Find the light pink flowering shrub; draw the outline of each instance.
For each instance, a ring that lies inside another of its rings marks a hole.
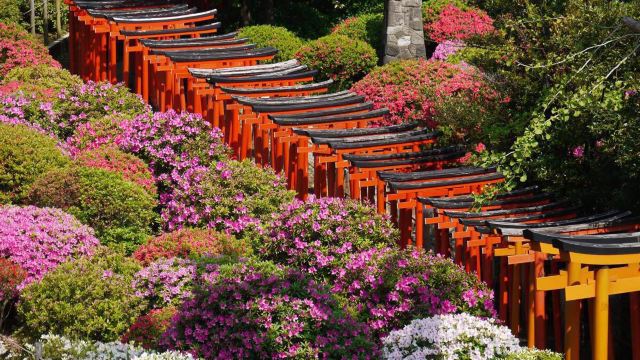
[[[189,351],[195,356],[210,359],[268,358],[327,359],[378,359],[378,348],[370,339],[367,327],[349,317],[336,302],[326,288],[307,277],[299,271],[276,267],[268,263],[241,263],[234,265],[222,265],[218,267],[210,267],[194,290],[194,297],[184,303],[172,321],[172,325],[163,336],[161,344],[170,349]]]
[[[455,65],[439,61],[409,60],[393,62],[375,69],[364,78],[353,86],[352,90],[373,102],[375,108],[389,108],[390,112],[385,118],[385,125],[409,122],[419,122],[429,127],[435,127],[444,116],[436,111],[435,106],[451,97],[458,97],[469,103],[477,103],[481,106],[487,107],[494,103],[499,101],[498,93],[488,85],[479,70],[469,66]]]
[[[168,259],[160,259],[150,264],[135,274],[131,285],[135,291],[135,295],[139,297],[147,300],[152,308],[160,308],[173,305],[179,305],[182,301],[187,299],[191,294],[191,288],[196,276],[196,264],[190,260],[175,258]]]
[[[31,37],[27,32],[23,30],[16,24],[8,24],[0,23],[0,55],[0,78],[3,77],[13,68],[44,64],[57,68],[62,66],[50,56],[47,49],[43,45],[39,44],[36,39]]]
[[[434,60],[410,60],[391,63],[375,69],[351,89],[373,103],[375,108],[389,108],[390,112],[382,123],[386,125],[408,122],[418,122],[430,128],[437,128],[443,132],[443,138],[465,143],[482,141],[493,126],[501,126],[504,113],[504,104],[510,100],[496,90],[481,71],[464,63],[455,64]]]
[[[265,219],[280,207],[293,199],[294,193],[286,189],[284,179],[277,175],[271,169],[261,169],[251,161],[246,160],[242,162],[231,160],[227,162],[219,162],[210,168],[192,163],[184,167],[180,167],[171,173],[174,187],[171,192],[162,195],[161,200],[165,207],[162,211],[162,216],[167,228],[171,230],[185,226],[204,226],[234,234],[240,234],[249,226],[259,225],[261,219]]]
[[[107,116],[118,117],[132,117],[142,113],[150,113],[150,107],[144,103],[140,96],[132,94],[123,84],[117,84],[89,82],[85,84],[75,85],[61,90],[53,96],[37,96],[33,94],[26,94],[22,91],[15,92],[2,96],[0,102],[0,115],[16,118],[27,124],[41,128],[48,132],[56,135],[59,139],[64,141],[73,134],[76,128],[89,121]]]
[[[456,53],[464,48],[465,44],[460,40],[446,40],[437,45],[430,59],[439,60],[447,60],[448,57]]]
[[[91,119],[86,122],[79,124],[75,129],[72,135],[66,139],[66,146],[73,155],[85,150],[90,150],[105,146],[117,145],[118,139],[122,133],[122,123],[127,120],[127,115],[108,115],[103,117],[95,119]]]
[[[91,150],[84,151],[78,154],[75,158],[76,163],[88,167],[97,168],[121,174],[124,179],[137,184],[144,188],[150,195],[155,196],[157,192],[155,180],[148,167],[142,160],[133,155],[122,152],[118,148],[113,145],[109,146],[107,145]]]
[[[57,101],[52,105],[57,118],[52,119],[57,127],[56,132],[61,139],[65,139],[70,136],[79,125],[91,120],[101,118],[108,115],[118,117],[132,117],[142,114],[149,114],[151,109],[142,99],[140,95],[134,94],[123,84],[112,84],[108,82],[90,82],[63,90],[57,95]]]
[[[198,114],[184,112],[178,113],[173,110],[168,111],[140,115],[131,120],[122,122],[122,134],[116,141],[120,147],[135,154],[151,164],[155,176],[168,175],[173,170],[186,163],[208,166],[214,162],[226,160],[230,154],[229,150],[222,141],[222,132],[218,128],[213,128]]]
[[[19,265],[27,272],[27,276],[20,286],[21,289],[26,285],[43,277],[47,273],[62,263],[82,256],[92,254],[99,242],[91,228],[82,224],[74,217],[58,209],[47,208],[8,206],[0,206],[0,257],[5,257]]]
[[[343,266],[332,268],[329,282],[332,286],[332,291],[345,297],[350,307],[359,314],[359,319],[368,323],[377,335],[383,336],[392,330],[401,328],[414,319],[435,315],[463,312],[478,316],[494,316],[493,293],[473,275],[466,272],[450,260],[414,249],[400,250],[393,248],[368,250],[350,255]]]
[[[374,209],[357,201],[338,198],[324,198],[316,199],[312,197],[305,202],[298,200],[282,207],[266,225],[264,238],[260,238],[254,243],[257,255],[264,259],[301,269],[317,279],[328,277],[333,269],[342,267],[350,254],[376,247],[392,246],[396,243],[398,234],[388,218],[378,215]]]
[[[466,40],[472,37],[486,35],[494,32],[493,19],[482,10],[473,8],[462,9],[453,4],[447,4],[441,11],[434,21],[425,23],[424,27],[425,33],[429,38],[438,43],[448,40]]]

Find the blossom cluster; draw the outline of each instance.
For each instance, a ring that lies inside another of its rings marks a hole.
[[[445,40],[437,45],[432,55],[431,59],[444,61],[450,56],[456,53],[460,50],[464,48],[465,46],[464,42],[460,40]]]
[[[47,49],[43,46],[37,43],[35,39],[30,38],[28,34],[17,25],[0,23],[0,33],[4,36],[0,36],[0,52],[2,55],[0,62],[0,78],[4,77],[12,68],[45,64],[59,69],[62,66],[50,56]]]
[[[141,186],[150,194],[154,196],[157,191],[154,178],[146,164],[140,159],[132,155],[123,152],[113,145],[108,145],[93,149],[84,151],[76,155],[75,159],[78,164],[89,167],[97,168],[121,174],[124,179],[135,183]]]
[[[92,229],[82,224],[75,218],[57,209],[47,208],[8,206],[0,206],[0,257],[6,257],[19,265],[27,272],[27,276],[20,286],[21,289],[28,284],[43,277],[45,273],[53,269],[61,263],[85,255],[90,255],[99,242],[96,238]]]
[[[426,23],[424,27],[426,33],[429,38],[438,43],[448,40],[466,40],[474,36],[482,36],[494,32],[493,19],[482,10],[471,8],[463,10],[453,4],[449,4],[443,8],[438,17],[435,21]]]
[[[173,319],[173,323],[164,335],[161,343],[173,350],[193,350],[197,357],[223,359],[250,358],[343,358],[376,358],[377,348],[369,340],[367,327],[346,315],[323,286],[306,277],[299,271],[279,268],[269,264],[240,263],[236,265],[225,265],[210,268],[202,277],[201,284],[195,289],[193,298],[186,301]]]
[[[161,235],[150,239],[133,253],[133,257],[145,265],[159,259],[166,259],[174,257],[187,258],[196,258],[204,256],[213,257],[222,255],[225,256],[238,257],[248,251],[247,246],[245,243],[226,234],[210,229],[192,229],[186,228]]]
[[[403,250],[386,248],[369,250],[351,255],[344,267],[338,267],[332,270],[333,282],[333,291],[344,295],[359,314],[361,319],[367,322],[378,335],[383,336],[391,330],[404,326],[413,319],[438,314],[465,312],[482,316],[493,315],[493,293],[478,281],[448,259],[413,249]]]
[[[129,121],[122,122],[122,136],[117,139],[118,145],[125,150],[137,154],[150,163],[156,176],[164,175],[170,181],[167,175],[177,168],[185,168],[191,166],[207,166],[213,162],[226,159],[229,153],[222,141],[223,134],[219,129],[213,128],[198,114],[184,112],[180,113],[170,110],[166,112],[157,112],[152,115],[142,114]]]
[[[57,129],[56,133],[63,139],[70,137],[79,125],[93,119],[101,118],[108,115],[113,116],[120,116],[124,115],[133,116],[150,112],[150,107],[145,103],[140,95],[132,94],[124,84],[112,84],[108,82],[96,82],[90,81],[81,85],[62,90],[57,96],[53,109],[57,117],[56,123]]]
[[[19,293],[18,286],[23,282],[27,275],[21,266],[6,258],[0,258],[0,304],[10,301],[16,298]],[[2,307],[0,307],[0,318],[3,314],[2,311]]]
[[[108,115],[113,117],[139,114],[149,112],[149,108],[138,95],[134,95],[122,84],[113,85],[106,82],[90,82],[80,85],[74,85],[67,89],[63,89],[50,99],[38,97],[34,94],[26,95],[23,91],[2,95],[0,99],[0,121],[12,123],[23,123],[55,135],[63,141],[72,136],[76,128],[93,119],[101,118]]]
[[[165,307],[167,308],[153,309],[147,314],[138,317],[134,323],[129,328],[125,334],[121,338],[122,343],[134,343],[141,346],[146,349],[157,349],[160,347],[159,342],[163,333],[167,330],[171,323],[171,319],[176,314],[176,307]]]
[[[157,260],[135,274],[131,285],[135,291],[136,296],[147,299],[151,307],[156,308],[160,308],[172,305],[176,305],[180,303],[191,295],[191,288],[196,275],[196,266],[192,261],[178,258],[172,258]]]
[[[172,351],[160,353],[147,350],[141,347],[117,342],[106,342],[79,340],[72,340],[62,336],[50,334],[46,334],[41,336],[38,340],[42,345],[42,354],[45,359],[63,359],[86,360],[191,360],[195,359],[189,354]],[[9,346],[4,345],[2,339],[0,339],[0,356],[7,359],[24,359],[26,354],[11,351]],[[26,350],[30,353],[33,353],[35,346],[31,344],[25,344],[21,350]]]
[[[390,112],[385,118],[384,125],[412,122],[419,122],[431,128],[436,127],[438,114],[435,105],[451,97],[461,98],[468,103],[477,103],[482,107],[487,107],[494,103],[499,101],[499,94],[488,85],[480,71],[473,67],[463,64],[451,64],[440,61],[411,60],[392,63],[374,70],[353,86],[352,90],[374,103],[375,108],[389,108]]]
[[[185,226],[203,226],[220,230],[232,234],[241,234],[246,228],[259,228],[260,221],[275,211],[282,205],[293,199],[293,192],[287,190],[284,179],[269,169],[258,168],[253,162],[246,160],[242,162],[231,160],[227,162],[219,161],[210,167],[199,165],[193,161],[186,164],[182,164],[169,175],[173,185],[172,191],[161,196],[161,201],[165,206],[162,211],[162,216],[167,228],[171,230]]]
[[[383,349],[384,359],[391,360],[413,360],[433,358],[456,360],[461,359],[477,360],[503,358],[510,354],[521,351],[518,340],[507,327],[496,324],[495,320],[479,318],[468,314],[452,314],[438,315],[428,318],[414,320],[402,329],[393,331],[383,340]]]
[[[353,253],[375,247],[392,246],[396,241],[397,232],[388,218],[376,214],[374,209],[357,201],[338,198],[317,198],[311,197],[306,201],[296,200],[282,208],[275,218],[271,219],[265,229],[266,237],[254,245],[258,248],[258,255],[267,260],[301,269],[319,278],[327,277],[332,269],[341,267],[348,256]]]

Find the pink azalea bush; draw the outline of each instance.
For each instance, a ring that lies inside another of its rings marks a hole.
[[[147,300],[152,308],[160,308],[172,305],[178,305],[191,295],[191,288],[196,275],[196,265],[190,260],[175,258],[169,259],[161,259],[152,263],[135,274],[131,285],[135,291],[135,295],[139,297]]]
[[[19,265],[27,272],[27,276],[20,286],[21,289],[28,284],[40,279],[48,272],[54,269],[61,263],[86,255],[91,255],[99,242],[91,228],[80,223],[76,218],[57,209],[47,208],[8,206],[0,206],[0,257],[7,258]]]
[[[394,62],[375,69],[364,78],[353,86],[352,90],[373,102],[376,109],[386,107],[390,109],[390,114],[385,117],[385,124],[396,124],[406,122],[420,122],[433,128],[436,124],[434,104],[446,97],[454,95],[462,96],[470,102],[475,101],[482,103],[495,101],[498,96],[495,90],[487,85],[482,74],[475,67],[455,65],[438,61],[412,60]]]
[[[247,160],[242,162],[231,160],[227,162],[218,161],[214,166],[209,167],[191,163],[182,164],[171,173],[172,191],[162,195],[160,200],[165,206],[161,212],[166,227],[170,230],[178,229],[184,226],[202,226],[219,230],[232,234],[240,234],[249,227],[253,228],[260,225],[260,219],[265,219],[282,205],[292,200],[295,194],[287,190],[284,179],[269,169],[258,168],[253,162]]]
[[[159,342],[163,333],[167,330],[171,323],[171,319],[175,315],[177,311],[175,307],[168,307],[164,308],[151,310],[150,312],[137,318],[120,340],[124,343],[134,343],[146,349],[160,349]]]
[[[159,112],[152,114],[142,114],[129,121],[122,122],[122,134],[116,141],[121,148],[136,154],[150,163],[156,176],[164,175],[163,179],[170,180],[168,176],[174,169],[197,165],[207,166],[211,163],[228,159],[229,151],[222,141],[222,132],[218,128],[213,128],[198,114],[184,112],[178,113],[173,110],[165,112]]]
[[[73,134],[65,140],[66,146],[72,154],[76,154],[85,150],[92,150],[104,146],[116,145],[120,136],[122,136],[122,125],[124,121],[127,121],[127,117],[120,115],[108,115],[95,119],[91,119],[86,122],[79,124],[74,130]]]
[[[446,40],[438,44],[433,53],[431,59],[444,61],[450,56],[456,53],[460,50],[464,48],[465,44],[460,40]]]
[[[441,61],[408,60],[395,62],[375,69],[364,78],[353,86],[352,90],[374,103],[375,108],[389,108],[390,112],[384,119],[383,124],[388,125],[409,122],[418,122],[431,128],[440,127],[457,137],[464,137],[470,134],[482,138],[482,129],[485,124],[497,121],[503,104],[509,100],[492,87],[483,74],[477,68],[464,64],[452,64]]]
[[[214,257],[227,256],[233,258],[237,258],[250,252],[250,248],[246,243],[231,236],[211,229],[198,229],[184,228],[149,239],[146,243],[141,245],[133,254],[133,257],[144,265],[148,265],[153,262],[160,259],[169,259],[174,257],[198,259],[204,257]]]
[[[155,196],[157,192],[155,184],[155,180],[148,167],[142,160],[133,155],[122,152],[116,147],[112,145],[110,146],[104,146],[91,150],[84,151],[80,153],[75,157],[75,161],[79,164],[88,167],[101,169],[121,174],[124,179],[135,183],[141,186],[150,194]]]
[[[486,35],[494,32],[493,19],[482,10],[473,8],[462,9],[453,4],[447,4],[441,11],[435,21],[425,23],[424,27],[426,35],[435,42],[440,43],[446,40],[466,40],[472,37]]]
[[[172,325],[163,336],[161,344],[170,349],[189,351],[195,356],[210,359],[266,358],[284,358],[361,359],[378,358],[378,349],[369,339],[368,328],[347,315],[323,286],[310,279],[299,271],[280,268],[267,263],[241,263],[234,265],[225,265],[210,268],[194,291],[194,297],[184,303],[172,321]]]
[[[125,116],[132,117],[142,114],[149,114],[151,109],[143,100],[141,96],[130,92],[124,84],[112,84],[108,82],[96,82],[90,81],[81,85],[62,90],[57,96],[57,101],[52,105],[57,118],[52,120],[57,128],[56,133],[63,139],[70,137],[79,125],[88,121],[106,116]]]
[[[323,198],[317,199],[312,197],[306,201],[296,200],[279,210],[265,228],[265,237],[255,241],[257,255],[264,259],[300,269],[316,278],[322,279],[329,275],[333,269],[342,267],[350,254],[376,247],[393,246],[397,239],[397,231],[387,217],[379,216],[374,209],[357,201],[338,198]]]
[[[51,97],[39,97],[34,94],[27,95],[22,91],[11,93],[0,97],[0,114],[12,118],[17,118],[20,122],[43,129],[47,132],[54,134],[63,141],[72,136],[76,128],[89,121],[107,116],[118,117],[132,117],[138,114],[150,112],[149,108],[138,95],[134,95],[122,84],[113,85],[106,82],[99,83],[89,82],[85,84],[71,86],[61,90]]]
[[[44,64],[57,68],[62,66],[50,56],[47,49],[42,45],[38,44],[37,40],[33,38],[16,24],[8,24],[0,23],[0,55],[0,78],[5,76],[12,68]]]
[[[359,314],[359,319],[368,323],[378,336],[383,336],[392,330],[401,328],[414,319],[435,315],[464,312],[479,316],[494,316],[493,293],[475,277],[456,265],[450,260],[414,249],[402,250],[386,248],[384,249],[373,249],[351,254],[343,266],[332,269],[330,284],[333,292],[344,295],[348,301],[350,307]]]

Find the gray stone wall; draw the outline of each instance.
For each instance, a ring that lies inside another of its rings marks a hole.
[[[387,0],[385,5],[386,9],[385,28],[385,52],[383,62],[387,63],[394,60],[403,59],[409,59],[421,57],[426,57],[421,8],[422,3],[421,0]]]

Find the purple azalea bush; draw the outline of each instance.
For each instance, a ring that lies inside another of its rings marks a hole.
[[[438,44],[435,49],[432,55],[432,59],[436,60],[440,60],[444,61],[450,56],[456,53],[461,50],[465,47],[465,43],[461,40],[445,40]]]
[[[414,249],[401,250],[392,248],[373,249],[353,254],[348,258],[344,267],[337,267],[332,270],[332,291],[347,298],[350,307],[359,314],[360,319],[368,323],[377,335],[384,336],[391,330],[399,329],[408,324],[411,320],[441,314],[465,312],[473,315],[486,317],[495,316],[493,304],[493,293],[472,274],[468,274],[449,259]]]
[[[274,266],[268,263],[241,263],[234,265],[210,266],[194,290],[194,296],[183,304],[160,343],[168,349],[190,351],[194,356],[210,359],[266,358],[277,359],[290,358],[353,359],[378,358],[379,352],[377,346],[371,341],[367,326],[353,319],[345,313],[325,287],[309,278],[299,271]]]
[[[169,259],[160,259],[150,264],[135,274],[132,282],[132,286],[135,291],[135,295],[141,298],[147,299],[152,308],[161,308],[179,304],[191,295],[191,288],[196,275],[196,266],[192,261],[178,258],[171,258]]]
[[[256,241],[257,255],[266,260],[301,269],[320,279],[328,277],[333,269],[342,267],[350,254],[376,247],[391,246],[395,244],[398,234],[390,220],[386,217],[378,215],[374,209],[357,201],[338,198],[318,198],[311,197],[306,201],[296,200],[290,204],[284,206],[265,227],[265,237]]]
[[[216,229],[231,234],[241,234],[248,228],[259,228],[262,220],[266,219],[275,211],[293,199],[294,193],[287,190],[284,179],[269,169],[261,169],[249,160],[241,161],[230,160],[226,162],[219,161],[214,166],[208,167],[194,163],[181,164],[170,174],[174,186],[171,192],[163,195],[161,200],[165,205],[162,216],[167,228],[171,230],[185,226],[199,226]]]
[[[214,162],[228,159],[229,150],[222,142],[223,135],[220,129],[211,127],[200,114],[196,114],[184,112],[180,113],[170,110],[166,112],[157,112],[152,115],[143,114],[122,123],[122,135],[117,141],[119,146],[125,150],[136,154],[150,163],[157,176],[165,175],[166,181],[171,181],[169,174],[175,169],[179,167],[183,168],[190,165],[197,165],[208,166]]]
[[[31,206],[24,207],[14,206],[0,206],[0,257],[8,258],[20,266],[27,272],[27,276],[20,286],[22,288],[28,284],[39,279],[62,263],[86,255],[91,255],[99,243],[91,228],[82,224],[74,217],[58,209],[50,208],[39,208]]]
[[[150,107],[144,103],[140,97],[131,93],[123,84],[114,85],[106,82],[89,82],[85,84],[71,86],[70,88],[61,90],[49,98],[39,98],[35,94],[29,95],[20,91],[0,96],[0,122],[22,123],[49,134],[53,134],[63,141],[70,137],[78,127],[92,120],[101,118],[105,116],[134,116],[138,114],[150,112]]]

